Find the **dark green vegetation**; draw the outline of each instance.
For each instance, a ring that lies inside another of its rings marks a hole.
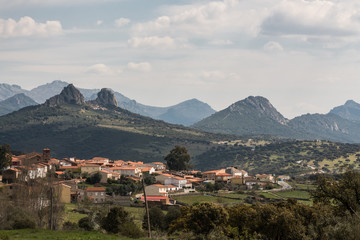
[[[0,118],[0,143],[9,143],[15,149],[26,152],[39,151],[45,147],[51,148],[53,156],[58,158],[73,156],[81,158],[91,158],[95,156],[102,156],[115,159],[146,161],[162,161],[166,153],[176,145],[190,146],[191,150],[195,153],[207,148],[211,140],[220,140],[232,137],[207,133],[191,129],[178,125],[173,125],[141,116],[119,108],[112,110],[96,110],[86,105],[79,105],[66,104],[56,107],[37,106],[29,107]]]
[[[360,169],[360,163],[359,156],[360,146],[353,144],[335,143],[323,141],[324,142],[308,141],[279,141],[261,145],[246,146],[240,143],[234,143],[230,142],[216,146],[212,146],[209,150],[198,156],[194,160],[194,165],[200,168],[204,168],[208,165],[214,166],[213,169],[230,166],[237,166],[242,169],[248,170],[252,173],[263,173],[286,174],[295,175],[318,170],[322,170],[326,172],[338,172],[347,168]]]
[[[297,117],[291,120],[284,118],[271,104],[268,100],[262,97],[249,97],[233,104],[229,107],[212,115],[192,126],[198,129],[220,133],[230,133],[238,135],[258,135],[265,134],[295,139],[309,139],[307,140],[318,139],[342,142],[360,142],[360,122],[351,121],[333,113],[325,114],[308,114]]]
[[[62,240],[66,239],[87,240],[128,240],[133,238],[116,236],[114,235],[109,235],[97,232],[91,232],[75,230],[69,231],[64,230],[62,231],[54,231],[39,229],[24,229],[20,230],[4,230],[0,231],[0,240],[28,240],[32,239],[43,240]]]
[[[0,146],[0,174],[2,171],[2,169],[9,167],[11,164],[11,150],[9,145],[7,144],[3,144],[5,145]]]
[[[166,155],[165,160],[167,165],[170,170],[180,171],[185,170],[192,168],[192,166],[190,162],[191,159],[189,154],[186,148],[182,146],[178,146],[178,145],[172,149],[168,155]]]

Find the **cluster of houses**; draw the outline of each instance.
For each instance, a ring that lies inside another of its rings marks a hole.
[[[50,157],[50,149],[44,149],[42,154],[37,153],[33,153],[17,156],[12,156],[12,166],[3,172],[2,181],[6,183],[12,183],[20,179],[27,181],[33,179],[44,178],[51,173],[55,177],[54,184],[60,197],[60,201],[65,203],[82,201],[86,198],[90,199],[95,203],[103,203],[109,200],[109,199],[130,202],[130,197],[109,196],[106,192],[105,186],[109,180],[119,180],[121,176],[139,181],[144,173],[153,174],[156,180],[156,184],[150,185],[145,187],[148,202],[170,205],[176,203],[170,199],[172,194],[185,194],[191,192],[195,192],[195,187],[201,185],[211,183],[222,182],[246,185],[249,190],[256,184],[261,186],[269,183],[273,183],[279,180],[287,180],[289,176],[279,176],[276,180],[273,175],[264,174],[260,174],[253,176],[249,176],[247,172],[233,167],[210,171],[202,172],[197,171],[175,172],[167,171],[165,164],[160,162],[147,163],[117,160],[112,161],[107,158],[100,157],[96,157],[86,160],[82,160],[74,158],[56,159]],[[101,176],[100,185],[96,187],[89,187],[82,189],[78,187],[79,183],[85,182],[84,176],[90,176],[98,172]],[[70,172],[76,174],[80,177],[73,179],[66,179],[66,175]],[[140,194],[138,199],[144,201],[144,195]]]

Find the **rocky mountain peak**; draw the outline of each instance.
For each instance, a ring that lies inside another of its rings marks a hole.
[[[45,105],[51,107],[60,105],[65,104],[75,104],[80,105],[85,104],[85,101],[83,96],[78,89],[75,88],[73,84],[69,84],[68,86],[64,87],[64,88],[59,95],[52,97],[45,102]]]
[[[97,99],[91,102],[100,106],[109,107],[118,107],[118,104],[114,94],[110,89],[104,88],[97,94]]]
[[[249,96],[249,97],[243,100],[237,102],[233,104],[229,107],[230,112],[235,112],[241,114],[255,114],[259,116],[260,117],[268,117],[284,125],[288,122],[288,120],[282,116],[270,102],[269,100],[263,97],[259,96]]]
[[[347,101],[346,101],[345,105],[348,106],[358,106],[359,104],[353,100],[349,100]]]

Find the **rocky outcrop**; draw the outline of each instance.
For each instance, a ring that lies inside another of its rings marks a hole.
[[[64,88],[60,94],[53,97],[52,97],[45,102],[45,106],[53,107],[65,104],[74,104],[81,105],[85,104],[85,101],[83,96],[78,89],[77,89],[72,85],[74,84],[70,84]]]
[[[90,103],[98,105],[104,107],[112,108],[114,107],[118,107],[118,104],[114,94],[112,91],[106,88],[104,88],[97,94],[97,98],[94,100],[90,102]]]

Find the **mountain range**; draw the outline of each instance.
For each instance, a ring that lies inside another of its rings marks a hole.
[[[108,89],[102,89],[97,95],[96,99],[87,101],[80,91],[71,84],[62,89],[61,93],[48,99],[42,104],[27,107],[0,117],[0,144],[7,143],[14,149],[25,152],[40,151],[45,147],[52,149],[52,155],[59,158],[75,156],[79,158],[90,158],[96,156],[101,156],[116,159],[147,162],[152,161],[162,161],[165,155],[176,145],[186,146],[194,158],[204,152],[218,141],[235,139],[234,136],[209,133],[175,124],[171,124],[134,113],[119,107],[114,93]]]
[[[171,123],[187,126],[200,130],[209,132],[242,136],[268,135],[294,139],[321,139],[340,142],[360,143],[360,105],[352,100],[347,101],[344,105],[333,108],[328,114],[307,114],[291,119],[287,119],[280,113],[276,109],[266,98],[259,96],[256,97],[252,96],[231,105],[222,111],[216,112],[207,104],[196,99],[192,99],[170,107],[155,107],[142,104],[130,99],[118,92],[114,92],[112,102],[116,101],[116,106],[134,113]],[[0,102],[0,115],[6,114],[24,107],[37,104],[31,98],[38,102],[43,103],[48,99],[61,92],[69,84],[62,81],[55,81],[27,91],[16,85],[0,84],[0,99],[8,98]],[[84,89],[78,88],[83,98],[82,102],[88,101],[89,102],[95,101],[101,91],[97,89]]]
[[[262,135],[262,134],[282,137],[296,139],[317,139],[343,142],[360,143],[360,121],[356,119],[356,110],[360,105],[352,101],[348,101],[345,105],[335,108],[327,114],[306,114],[290,120],[281,115],[266,98],[251,96],[243,100],[236,102],[227,108],[212,115],[191,126],[197,129],[219,133],[230,133],[238,135]]]
[[[195,99],[188,100],[173,106],[165,107],[157,107],[145,105],[137,102],[129,98],[118,92],[113,92],[118,103],[119,107],[130,111],[136,113],[156,119],[163,120],[170,123],[179,124],[186,126],[188,126],[216,112],[207,104]],[[64,87],[70,84],[63,81],[56,80],[56,81],[39,86],[31,90],[26,90],[17,85],[0,84],[0,101],[4,100],[15,95],[15,94],[22,93],[29,97],[39,104],[43,103],[48,99],[60,93]],[[79,88],[79,90],[83,95],[85,100],[94,100],[97,96],[99,89],[87,89]],[[25,106],[23,104],[16,107],[12,105],[11,109],[17,110]],[[4,109],[9,107],[3,106],[4,110],[3,111],[0,105],[0,113],[4,112],[3,115],[9,112]],[[34,104],[32,103],[27,106]]]

